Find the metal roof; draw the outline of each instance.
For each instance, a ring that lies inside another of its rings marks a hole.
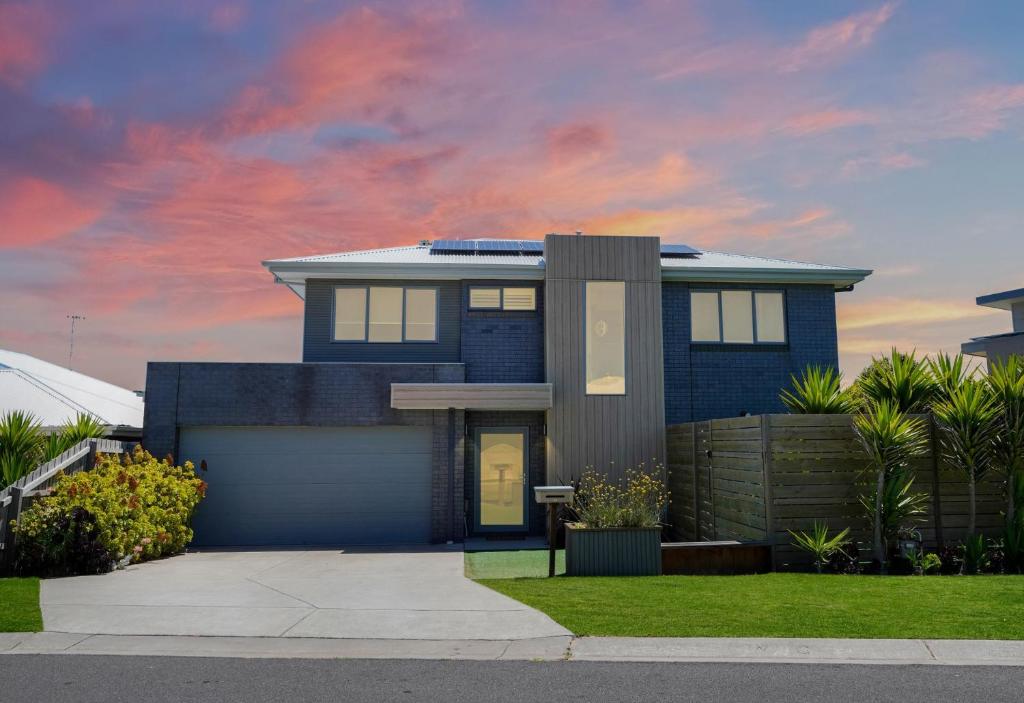
[[[337,253],[264,261],[263,265],[274,274],[277,281],[290,286],[302,298],[307,278],[369,278],[422,280],[481,279],[544,279],[544,258],[542,253],[526,250],[515,253],[489,253],[473,247],[472,252],[452,253],[448,250],[433,250],[430,242],[419,245]],[[838,289],[853,285],[871,274],[869,270],[701,250],[695,256],[682,258],[661,257],[664,280],[724,282],[806,283],[832,284]],[[515,240],[535,244],[537,240]]]
[[[90,414],[103,424],[112,427],[142,428],[145,402],[135,392],[33,357],[26,354],[0,349],[0,414],[14,409],[30,412],[46,427],[57,427],[81,413]]]
[[[1010,310],[1014,304],[1024,302],[1024,288],[1012,290],[980,296],[976,298],[976,304],[980,306],[984,306],[1006,310]]]

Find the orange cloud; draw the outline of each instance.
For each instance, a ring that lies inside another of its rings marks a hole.
[[[0,240],[0,247],[15,247],[36,245],[74,232],[92,223],[101,215],[103,210],[99,205],[88,202],[86,197],[68,191],[53,183],[26,176],[0,188],[0,220],[3,224]]]
[[[1000,311],[978,306],[972,302],[959,300],[892,298],[880,298],[874,300],[857,303],[843,303],[838,308],[838,325],[840,330],[845,331],[891,326],[918,326],[988,316]]]
[[[857,49],[863,48],[871,43],[880,29],[887,23],[894,13],[895,3],[886,3],[879,8],[852,15],[833,23],[816,28],[808,33],[803,42],[785,52],[781,58],[780,69],[785,72],[796,71]]]
[[[570,162],[580,159],[592,159],[603,155],[612,147],[612,136],[607,126],[593,122],[577,122],[550,129],[545,136],[546,147],[549,158],[556,164]]]
[[[864,125],[873,123],[875,119],[873,115],[864,111],[856,110],[824,110],[797,115],[786,119],[782,127],[783,132],[796,136],[805,136],[847,127]]]

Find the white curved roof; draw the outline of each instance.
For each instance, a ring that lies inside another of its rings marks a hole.
[[[141,428],[143,424],[144,402],[135,392],[22,353],[0,349],[0,414],[13,410],[29,411],[46,427],[57,427],[81,413],[90,414],[105,426]]]

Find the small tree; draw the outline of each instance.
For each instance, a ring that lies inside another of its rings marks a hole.
[[[993,441],[993,463],[1006,477],[1007,506],[1006,517],[1008,531],[1019,527],[1024,520],[1018,521],[1015,497],[1022,490],[1024,481],[1024,357],[1015,355],[1002,362],[994,362],[991,366],[986,381],[989,394],[997,408],[996,430]]]
[[[947,400],[937,404],[934,411],[940,430],[940,437],[944,456],[953,464],[965,472],[968,478],[969,504],[968,537],[973,537],[976,529],[976,482],[987,473],[993,464],[995,435],[997,430],[998,409],[983,383],[968,379]]]
[[[928,367],[935,383],[934,402],[947,401],[966,382],[974,378],[974,371],[969,370],[966,366],[963,354],[952,356],[945,353],[940,353],[933,358],[927,360]]]
[[[6,487],[34,469],[42,461],[45,438],[41,425],[32,413],[15,410],[5,413],[0,419],[0,488]]]
[[[799,379],[791,375],[792,390],[783,390],[779,397],[791,412],[797,414],[842,414],[856,412],[857,402],[841,385],[842,376],[833,367],[808,366],[804,369]]]
[[[875,488],[873,518],[873,551],[883,573],[887,572],[888,537],[884,524],[884,508],[887,480],[906,486],[910,460],[924,454],[927,449],[925,427],[920,419],[907,417],[892,400],[884,399],[870,405],[867,411],[854,416],[854,428],[858,438],[870,459],[869,469],[874,473]]]
[[[832,537],[828,536],[828,526],[824,523],[815,521],[811,533],[788,531],[794,540],[793,544],[798,548],[811,554],[814,558],[814,562],[817,573],[823,573],[824,566],[837,551],[841,551],[842,547],[849,535],[849,528],[844,529]]]

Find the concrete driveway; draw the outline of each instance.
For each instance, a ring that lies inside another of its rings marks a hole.
[[[567,631],[542,613],[464,578],[462,551],[414,548],[407,550],[218,551],[191,553],[104,575],[44,580],[40,591],[45,630],[85,634],[164,635],[451,640],[515,640],[569,635]]]

